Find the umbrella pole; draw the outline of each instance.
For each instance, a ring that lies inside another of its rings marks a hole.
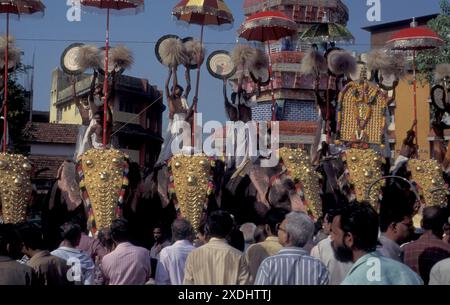
[[[413,100],[414,106],[413,104],[414,112],[414,119],[416,123],[418,118],[417,113],[417,83],[416,64],[416,52],[417,51],[413,50]],[[417,125],[419,124],[415,124],[415,127],[414,127],[416,135],[416,144],[418,144],[418,129]]]
[[[4,71],[4,93],[3,108],[4,112],[3,114],[4,118],[3,123],[3,146],[2,150],[6,155],[7,149],[7,141],[8,143],[7,135],[8,137],[7,130],[7,118],[8,106],[7,102],[8,98],[8,76],[9,57],[8,59],[9,53],[9,13],[7,13],[6,24],[6,49],[4,61],[5,62]]]
[[[110,10],[108,7],[107,12],[106,37],[105,61],[105,66],[104,73],[105,71],[104,80],[104,103],[103,124],[103,147],[106,148],[107,142],[107,117],[108,97],[108,93],[109,61],[109,39],[110,17]]]
[[[272,105],[271,109],[272,113],[272,121],[276,121],[277,120],[276,115],[276,108],[275,104],[276,104],[274,92],[273,77],[272,65],[271,52],[270,43],[268,40],[267,44],[268,48],[269,66],[270,83],[271,89],[271,95]]]
[[[193,110],[193,123],[191,127],[191,144],[195,149],[195,136],[196,122],[196,118],[198,103],[199,90],[201,71],[201,55],[199,52],[197,59],[198,68],[197,71],[197,76],[195,92]],[[202,46],[203,45],[204,35],[204,25],[202,25],[201,28],[200,41],[200,45]]]

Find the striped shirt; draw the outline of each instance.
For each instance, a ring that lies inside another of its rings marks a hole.
[[[245,257],[242,252],[230,246],[225,239],[211,238],[208,243],[192,251],[187,258],[185,268],[185,275],[183,284],[188,285],[250,285],[252,281]]]
[[[185,264],[188,254],[195,249],[191,242],[187,240],[178,240],[173,245],[162,249],[160,253],[160,258],[157,264],[156,272],[155,281],[157,285],[182,285],[184,278],[184,272]]]
[[[308,255],[307,251],[301,248],[293,247],[285,247],[276,255],[265,259],[258,270],[255,285],[327,285],[329,280],[329,272],[323,263],[319,260]]]
[[[123,242],[118,245],[114,251],[103,257],[101,267],[106,280],[111,285],[144,285],[149,280],[151,272],[150,254],[148,250],[144,248],[135,246],[128,242]]]

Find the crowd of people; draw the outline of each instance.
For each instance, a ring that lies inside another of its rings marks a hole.
[[[198,229],[194,228],[185,218],[177,218],[171,225],[171,230],[167,230],[162,223],[153,229],[153,246],[149,249],[133,244],[129,223],[126,219],[116,219],[109,229],[100,231],[95,238],[89,236],[84,219],[76,218],[60,227],[61,243],[56,249],[48,249],[42,229],[38,223],[0,224],[0,284],[57,286],[64,285],[249,285],[424,285],[450,285],[450,264],[449,221],[446,209],[436,206],[426,207],[422,213],[421,228],[414,228],[412,209],[398,207],[381,209],[379,213],[367,202],[345,204],[326,213],[319,228],[306,213],[289,211],[279,208],[273,208],[266,214],[263,224],[248,223],[237,225],[232,214],[220,209],[210,212]]]

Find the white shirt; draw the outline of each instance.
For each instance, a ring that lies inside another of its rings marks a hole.
[[[450,285],[450,258],[441,261],[435,264],[431,270],[430,275],[429,285]]]
[[[176,241],[172,246],[165,247],[161,250],[159,259],[156,270],[155,281],[157,285],[182,285],[184,278],[184,272],[186,260],[188,255],[191,251],[195,249],[191,242],[185,240]]]
[[[76,275],[76,268],[81,268],[81,282],[85,285],[93,285],[94,279],[94,273],[95,265],[91,258],[81,250],[62,246],[57,249],[51,252],[52,255],[59,257],[67,261],[68,265],[72,266],[73,273]]]
[[[326,266],[330,273],[329,280],[329,285],[340,285],[352,267],[352,263],[341,263],[335,258],[331,243],[331,237],[328,237],[317,244],[311,251],[311,256],[312,256],[318,259]]]

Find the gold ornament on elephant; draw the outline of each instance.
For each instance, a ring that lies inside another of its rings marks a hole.
[[[295,183],[301,183],[305,201],[306,199],[305,205],[309,214],[315,219],[317,219],[321,216],[322,210],[322,202],[320,196],[320,192],[319,177],[312,166],[310,158],[306,152],[301,149],[292,149],[284,147],[279,150],[279,155],[283,162],[291,177]]]
[[[431,206],[435,205],[444,206],[447,204],[447,195],[449,191],[445,184],[442,174],[442,170],[439,164],[436,160],[422,160],[412,159],[408,161],[408,166],[410,170],[412,175],[412,179],[417,183],[420,189],[420,192],[424,199],[427,206]]]
[[[31,200],[32,188],[30,177],[32,167],[27,158],[21,155],[0,154],[0,180],[1,186],[0,190],[3,219],[4,219],[4,223],[10,223],[15,224],[27,221],[27,210],[28,204]]]
[[[197,229],[200,223],[203,210],[208,193],[208,188],[211,169],[211,163],[207,156],[203,155],[188,156],[186,155],[174,155],[170,161],[174,185],[181,214],[192,224],[193,228]]]
[[[383,144],[384,139],[384,130],[386,123],[386,109],[389,99],[387,95],[373,83],[366,81],[360,81],[356,82],[350,82],[342,91],[339,95],[339,100],[340,110],[338,116],[338,127],[340,134],[340,140],[348,142],[360,142],[379,145]]]
[[[81,181],[80,186],[83,192],[83,198],[85,199],[87,206],[91,211],[89,217],[94,230],[108,229],[113,221],[120,216],[120,210],[119,206],[123,201],[123,197],[125,188],[128,184],[127,174],[128,170],[127,156],[121,151],[112,149],[105,150],[97,149],[92,149],[85,152],[80,158],[79,163],[79,170]]]
[[[347,163],[347,167],[349,172],[349,181],[355,190],[356,198],[359,202],[364,201],[370,202],[375,209],[378,210],[378,196],[384,183],[380,182],[373,186],[369,195],[368,193],[369,189],[373,183],[375,181],[382,178],[381,168],[382,164],[382,158],[378,153],[371,149],[350,149],[345,152],[345,159]]]

